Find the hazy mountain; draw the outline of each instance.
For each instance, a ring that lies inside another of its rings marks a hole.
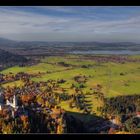
[[[19,43],[16,41],[11,40],[3,38],[0,38],[0,46],[4,47],[2,46],[12,47],[13,45],[13,47]]]
[[[120,50],[139,50],[140,48],[140,44],[131,42],[111,42],[107,43],[103,42],[94,42],[96,41],[92,42],[56,42],[34,41],[15,41],[3,38],[0,38],[0,45],[1,49],[3,47],[14,47],[23,48],[38,47],[36,48],[41,47],[48,47],[59,48],[63,47],[62,48],[67,50],[68,49],[73,48],[81,50],[85,50],[89,49],[94,50],[117,50],[115,49]]]

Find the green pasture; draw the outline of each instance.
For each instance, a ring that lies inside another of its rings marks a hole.
[[[41,72],[45,73],[49,71],[52,72],[66,69],[67,68],[57,65],[58,66],[55,65],[44,63],[43,62],[36,65],[32,66],[30,66],[22,67],[16,66],[9,68],[1,72],[1,73],[6,74],[10,73],[11,71],[14,75],[15,74],[19,72],[23,72],[31,74],[38,74],[36,73]]]
[[[44,59],[42,59],[41,63],[37,64],[37,65],[25,67],[21,67],[17,66],[9,68],[0,73],[7,74],[11,72],[15,74],[19,72],[35,73],[42,72],[45,74],[40,77],[32,78],[33,81],[46,81],[50,79],[58,80],[59,79],[65,79],[67,83],[65,83],[60,86],[68,88],[76,81],[73,80],[74,76],[80,75],[84,75],[88,77],[88,79],[86,85],[85,91],[89,91],[89,89],[94,87],[98,84],[101,84],[103,87],[104,94],[108,97],[116,96],[121,95],[140,94],[140,63],[138,62],[128,62],[123,64],[108,62],[110,63],[106,63],[98,64],[92,60],[88,60],[82,59],[82,56],[70,55],[68,56],[58,57],[47,57]],[[64,66],[58,64],[58,62],[64,62],[68,64],[72,64],[73,66],[68,67],[64,67]],[[89,64],[93,67],[85,68],[80,67],[83,65],[89,65]],[[129,56],[135,58],[140,58],[138,55],[136,56]],[[45,73],[49,71],[50,73]],[[120,74],[123,73],[123,75]]]

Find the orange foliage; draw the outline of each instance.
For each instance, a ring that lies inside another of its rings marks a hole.
[[[22,115],[21,114],[20,119],[24,122],[28,121],[28,116],[24,115]]]
[[[29,95],[22,95],[21,97],[21,101],[24,102],[29,102],[33,100],[33,96]]]

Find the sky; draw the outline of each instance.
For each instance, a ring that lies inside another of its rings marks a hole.
[[[140,6],[111,6],[53,6],[22,6],[18,7],[14,6],[14,7],[10,6],[8,7],[0,6],[0,37],[14,40],[23,41],[65,41],[63,42],[72,41],[76,41],[80,42],[89,41],[112,42],[140,42]]]

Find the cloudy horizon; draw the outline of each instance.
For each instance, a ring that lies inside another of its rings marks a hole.
[[[135,7],[129,6],[125,7],[95,6],[32,6],[8,7],[0,6],[0,37],[6,38],[19,41],[65,41],[63,42],[70,41],[68,42],[75,41],[91,41],[112,42],[140,42],[140,6]]]

